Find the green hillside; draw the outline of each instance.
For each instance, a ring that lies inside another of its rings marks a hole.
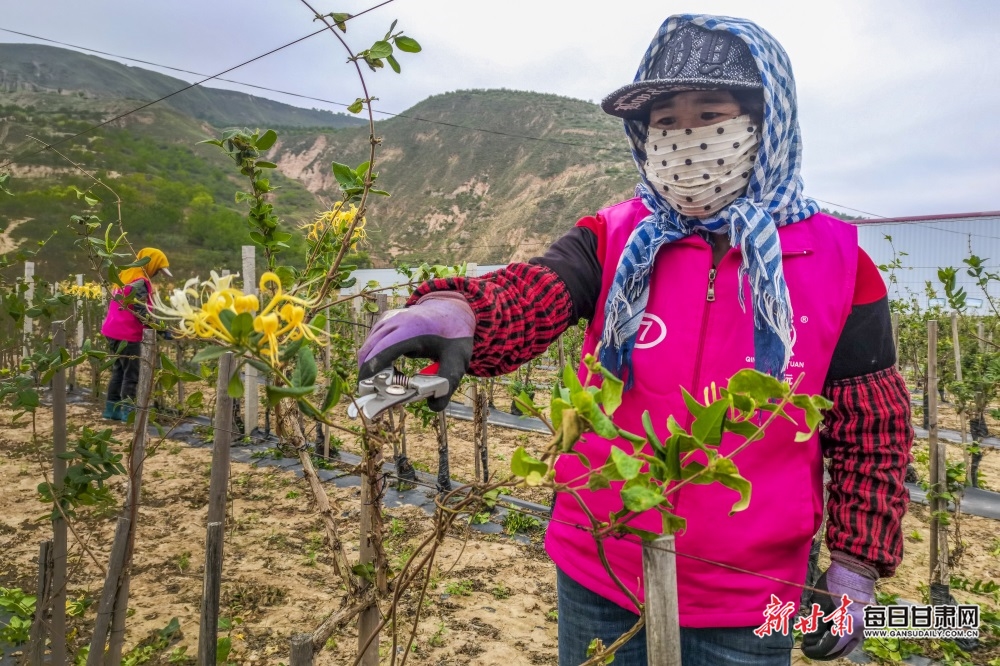
[[[214,149],[197,143],[215,134],[216,130],[168,108],[153,107],[57,147],[60,152],[107,184],[115,194],[99,186],[91,190],[103,201],[91,211],[71,188],[87,189],[94,183],[67,160],[51,151],[42,151],[30,135],[50,144],[90,127],[117,112],[120,104],[79,98],[68,100],[59,95],[23,92],[5,96],[15,104],[0,104],[0,160],[21,155],[11,167],[13,196],[0,198],[0,231],[6,231],[7,243],[21,245],[54,236],[38,259],[37,274],[49,280],[88,270],[87,256],[74,244],[78,237],[69,222],[72,215],[92,212],[108,223],[119,219],[115,195],[121,199],[121,216],[133,244],[161,246],[180,273],[206,275],[209,267],[240,268],[240,246],[248,242],[242,209],[234,203],[234,192],[243,186],[228,160]],[[297,182],[275,174],[281,189],[276,198],[289,227],[313,216],[319,205],[315,197]]]
[[[496,263],[533,257],[585,215],[630,196],[637,178],[620,124],[591,103],[551,95],[503,90],[471,90],[432,96],[400,116],[377,123],[379,184],[393,195],[372,200],[368,220],[369,242],[365,249],[377,265],[390,266],[394,260]],[[134,244],[162,246],[181,274],[206,274],[210,267],[237,269],[246,234],[243,208],[234,202],[234,193],[245,186],[231,163],[215,148],[197,143],[229,126],[276,127],[280,136],[268,158],[277,163],[275,207],[287,230],[306,221],[339,196],[329,163],[358,164],[368,159],[368,127],[328,128],[282,127],[282,122],[245,123],[226,117],[216,123],[159,103],[60,145],[59,150],[108,184],[121,199],[122,218]],[[59,77],[35,75],[48,83],[39,90],[13,83],[10,62],[0,64],[0,128],[0,162],[16,157],[11,167],[13,197],[0,197],[0,251],[56,235],[39,259],[38,274],[51,279],[86,270],[86,258],[76,246],[69,217],[87,210],[71,187],[87,188],[93,183],[63,157],[43,149],[30,136],[52,144],[135,107],[138,88],[122,87],[124,98],[101,98],[92,92],[99,80],[108,96],[114,91],[107,61],[81,56],[74,78],[89,91],[47,89]],[[102,201],[94,212],[107,222],[118,218],[113,194],[98,188]],[[114,64],[132,75],[140,89],[151,73]],[[38,71],[55,72],[55,65],[45,63]]]
[[[386,263],[390,259],[495,262],[532,256],[572,226],[578,218],[631,195],[637,177],[619,121],[603,114],[595,104],[551,95],[501,90],[471,90],[433,96],[405,112],[404,116],[377,123],[377,131],[383,142],[377,160],[380,182],[394,196],[373,201],[371,256]],[[280,171],[303,182],[311,192],[333,197],[337,189],[327,166],[331,160],[360,164],[367,156],[367,131],[351,129],[333,133],[284,132],[273,152]],[[452,124],[489,130],[479,132]]]
[[[0,44],[0,91],[7,93],[22,92],[46,92],[94,99],[152,101],[190,85],[186,81],[137,67],[67,49],[35,44]],[[188,116],[216,125],[319,127],[336,128],[361,124],[355,116],[322,110],[300,108],[244,93],[210,87],[199,86],[164,100],[161,104]]]

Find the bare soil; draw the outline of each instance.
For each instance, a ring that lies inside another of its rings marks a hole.
[[[342,595],[308,486],[289,471],[234,462],[232,466],[221,613],[235,623],[227,633],[233,640],[232,664],[287,664],[290,635],[311,631],[338,606]],[[492,536],[465,529],[448,535],[432,575],[408,663],[419,665],[474,664],[556,664],[556,616],[555,569],[540,546],[541,531],[532,532],[529,546],[502,535]],[[148,663],[166,663],[170,654],[196,655],[203,569],[204,533],[211,452],[164,439],[146,462],[137,546],[133,571],[126,649],[133,648],[178,617],[181,636]],[[39,410],[35,439],[27,422],[10,425],[10,413],[0,414],[0,483],[9,490],[0,498],[0,539],[5,545],[0,564],[0,586],[34,590],[38,544],[51,534],[35,489],[50,472],[48,409]],[[75,527],[83,542],[70,538],[70,597],[98,598],[109,553],[116,510],[97,513],[86,511]],[[972,582],[1000,580],[1000,540],[995,521],[963,515],[952,574]],[[929,515],[924,506],[913,505],[903,521],[906,553],[896,576],[879,582],[879,589],[915,601],[925,600],[928,572]],[[386,511],[387,551],[395,566],[399,567],[428,529],[429,521],[422,509],[405,507]],[[490,462],[499,474],[507,471],[511,452],[521,444],[536,453],[544,446],[546,435],[489,427]],[[449,426],[452,477],[472,480],[472,423],[452,420]],[[337,505],[351,558],[357,555],[358,489],[328,486],[327,491]],[[437,445],[433,428],[425,429],[408,419],[407,453],[417,466],[437,471]],[[342,630],[317,657],[317,664],[349,664],[358,640],[355,629]],[[85,424],[95,427],[102,423],[96,407],[69,405],[70,438]],[[73,651],[90,639],[94,607],[80,619],[71,619]],[[1000,454],[991,450],[982,461],[981,474],[987,484],[1000,489]],[[954,597],[998,611],[998,593],[976,594],[955,588]],[[915,444],[918,471],[926,479],[926,441]],[[971,663],[985,664],[1000,654],[995,648],[973,654]],[[402,599],[404,611],[411,620],[418,599],[414,593]],[[358,449],[354,434],[340,429],[344,450]],[[117,438],[126,443],[130,435],[126,425],[113,425]],[[536,491],[522,496],[546,504],[551,497]],[[378,648],[384,657],[394,648],[386,636]],[[961,460],[961,447],[949,446],[949,460]],[[111,485],[120,502],[125,484],[118,479]],[[796,650],[792,664],[809,663]],[[923,642],[927,654],[936,654],[932,644]]]
[[[222,593],[222,615],[236,623],[230,633],[233,643],[232,664],[277,664],[288,661],[290,635],[311,631],[338,607],[342,594],[323,538],[323,529],[306,483],[290,472],[233,462]],[[510,537],[485,535],[466,529],[447,536],[430,579],[423,612],[408,664],[552,664],[556,663],[555,572],[534,533],[532,545],[516,544]],[[132,579],[126,649],[133,647],[178,617],[183,635],[151,663],[166,663],[169,653],[183,649],[186,655],[196,655],[204,556],[204,543],[211,451],[164,440],[144,465],[143,494]],[[32,431],[23,422],[11,427],[6,413],[0,431],[0,482],[7,490],[0,501],[0,534],[5,546],[0,572],[0,586],[34,590],[38,544],[51,534],[35,489],[50,471],[50,426],[42,409],[37,424],[38,445],[32,443]],[[75,526],[83,545],[70,538],[70,597],[99,598],[112,539],[115,510],[81,519]],[[387,553],[399,567],[431,523],[423,511],[414,507],[386,510]],[[327,491],[338,504],[349,557],[357,557],[359,489],[327,486]],[[356,630],[340,632],[317,657],[316,664],[349,664],[357,643]],[[97,410],[71,404],[69,411],[70,435],[83,424],[101,424]],[[71,619],[73,652],[90,639],[94,607],[81,620]],[[130,437],[126,426],[115,424],[116,437],[124,442]],[[416,595],[402,601],[412,619]],[[112,486],[120,501],[125,484],[117,479]],[[386,637],[378,649],[386,656],[393,646]]]

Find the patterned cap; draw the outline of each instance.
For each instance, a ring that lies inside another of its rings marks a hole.
[[[601,104],[603,110],[609,114],[628,119],[646,118],[654,101],[666,94],[681,91],[713,89],[762,89],[762,84],[758,69],[746,43],[729,31],[711,30],[688,22],[676,30],[650,67],[646,78],[624,86],[605,97]]]

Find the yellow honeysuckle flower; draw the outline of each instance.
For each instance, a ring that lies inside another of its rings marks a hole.
[[[259,302],[257,296],[253,294],[249,294],[247,295],[239,296],[234,299],[234,309],[239,314],[246,312],[253,312],[259,310]]]
[[[333,204],[330,210],[319,213],[314,222],[305,224],[301,228],[307,231],[307,240],[318,243],[326,234],[335,238],[343,237],[357,216],[358,210],[355,204],[349,204],[346,208],[344,202],[338,201]],[[352,249],[356,246],[357,242],[366,238],[365,228],[366,218],[361,218],[357,222],[350,238],[350,244]]]
[[[280,324],[279,319],[277,314],[263,314],[258,316],[254,319],[253,326],[255,331],[263,334],[262,342],[266,342],[267,346],[262,348],[261,351],[269,356],[273,365],[277,365],[278,359],[278,349],[277,332]]]
[[[211,280],[201,282],[196,278],[189,279],[182,289],[174,289],[166,302],[156,293],[153,298],[153,311],[158,318],[176,321],[177,331],[184,336],[203,339],[211,339],[230,344],[237,344],[236,340],[223,322],[222,313],[229,311],[235,315],[259,312],[253,319],[253,330],[261,335],[257,347],[261,355],[270,361],[271,365],[278,365],[282,345],[303,338],[319,342],[314,332],[305,321],[307,310],[315,306],[316,302],[293,296],[284,292],[279,278],[273,271],[262,274],[259,284],[262,294],[273,293],[262,309],[260,300],[255,294],[244,294],[241,290],[231,287],[231,276],[220,277],[213,270]]]

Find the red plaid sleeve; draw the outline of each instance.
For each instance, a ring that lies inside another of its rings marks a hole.
[[[521,263],[516,263],[478,278],[448,278],[431,280],[420,286],[406,304],[411,305],[424,295],[436,291],[457,291],[464,295],[475,314],[477,323],[470,374],[486,377],[506,374],[543,353],[571,323],[573,306],[567,287],[554,271],[544,266]]]
[[[820,434],[825,456],[829,457],[831,481],[829,485],[827,541],[828,550],[848,553],[873,565],[882,576],[892,576],[902,557],[903,545],[901,522],[909,501],[904,479],[914,434],[910,419],[910,397],[901,374],[893,366],[880,371],[827,383],[824,393],[835,405],[825,414],[824,429]]]

